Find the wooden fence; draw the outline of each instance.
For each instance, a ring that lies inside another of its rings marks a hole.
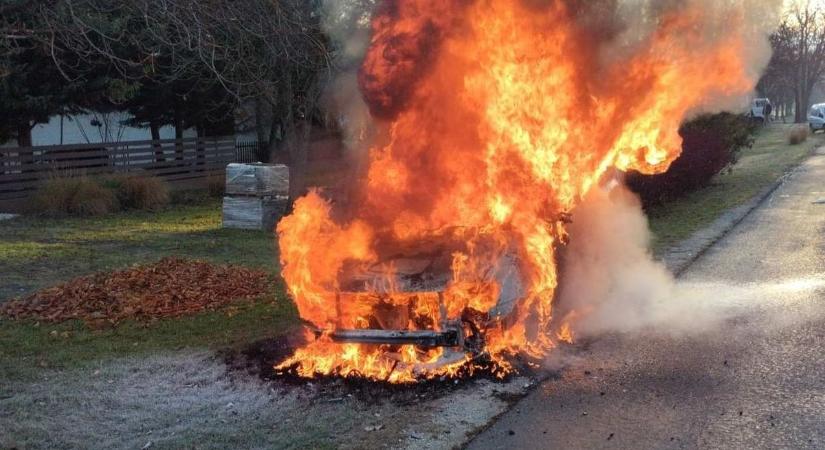
[[[234,161],[236,157],[235,138],[231,137],[174,139],[165,140],[47,146],[20,148],[0,148],[0,201],[20,200],[27,197],[51,176],[101,175],[123,173],[142,173],[159,177],[174,185],[183,183],[191,185],[215,175],[223,175],[227,164]]]

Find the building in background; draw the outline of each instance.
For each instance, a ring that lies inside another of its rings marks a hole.
[[[92,143],[110,143],[128,141],[136,141],[151,140],[151,133],[149,128],[142,128],[125,125],[131,117],[127,112],[91,113],[72,115],[60,115],[52,116],[48,123],[37,124],[32,130],[32,144],[36,146],[81,144]],[[172,125],[160,127],[160,139],[175,139],[175,130]],[[184,131],[183,138],[192,138],[197,137],[197,132],[193,127]],[[5,147],[14,147],[18,144],[13,140],[1,144]]]

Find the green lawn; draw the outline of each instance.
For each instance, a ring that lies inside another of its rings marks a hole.
[[[819,134],[809,138],[806,142],[795,146],[789,144],[787,138],[791,125],[775,124],[759,131],[753,147],[742,152],[739,162],[733,166],[731,172],[718,175],[709,186],[675,201],[648,210],[651,230],[654,236],[654,252],[659,252],[690,236],[694,232],[714,221],[724,211],[742,204],[772,183],[810,154],[815,147],[823,145],[825,139]]]
[[[215,200],[192,206],[176,206],[159,213],[137,212],[121,213],[99,218],[51,219],[24,217],[0,223],[0,302],[79,275],[122,268],[172,255],[209,260],[218,263],[231,263],[266,269],[276,276],[278,268],[274,234],[266,232],[221,229],[220,201]],[[283,283],[279,283],[272,293],[251,304],[240,304],[219,312],[211,312],[178,319],[162,320],[151,324],[127,323],[108,330],[91,330],[79,322],[69,322],[57,325],[0,319],[0,377],[24,377],[43,367],[63,368],[87,364],[102,358],[186,347],[217,348],[280,334],[297,322],[297,311],[284,294]]]
[[[221,229],[220,201],[213,200],[199,205],[174,207],[162,212],[130,212],[95,218],[48,219],[33,217],[26,217],[0,222],[0,272],[3,276],[0,286],[0,301],[79,275],[125,267],[133,264],[156,260],[169,255],[205,259],[219,263],[234,263],[271,270],[275,274],[278,268],[273,233]]]

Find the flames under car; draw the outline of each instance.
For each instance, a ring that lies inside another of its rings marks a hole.
[[[385,260],[368,268],[352,268],[342,277],[347,281],[341,284],[344,288],[334,293],[337,322],[332,329],[314,329],[316,336],[327,335],[333,342],[393,346],[411,345],[424,350],[442,347],[441,358],[429,365],[436,366],[456,363],[469,357],[474,358],[484,354],[486,332],[495,327],[505,326],[513,314],[517,302],[525,293],[517,258],[512,252],[501,252],[494,263],[489,265],[485,273],[476,274],[477,286],[495,286],[489,291],[496,295],[493,308],[479,310],[466,305],[457,310],[450,287],[455,281],[454,254],[447,253],[398,257]],[[431,367],[418,367],[423,371]]]

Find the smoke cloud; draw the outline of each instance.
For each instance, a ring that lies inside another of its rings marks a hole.
[[[558,315],[571,317],[576,337],[591,338],[607,333],[655,332],[678,336],[697,335],[720,329],[732,320],[759,312],[769,312],[756,319],[762,329],[776,329],[803,322],[821,314],[810,301],[811,296],[825,289],[825,280],[821,274],[798,278],[774,280],[746,284],[712,280],[703,281],[687,280],[676,281],[663,264],[654,260],[649,250],[650,234],[646,218],[635,195],[616,181],[606,188],[594,189],[573,213],[569,242],[563,250],[557,306]]]
[[[770,290],[787,292],[817,287],[803,281],[781,284],[761,284],[757,286],[723,286],[718,283],[677,283],[662,263],[655,261],[649,250],[650,236],[647,221],[636,196],[615,180],[606,188],[595,188],[574,211],[569,229],[569,244],[563,249],[557,310],[562,316],[569,314],[577,337],[592,337],[611,332],[655,331],[676,335],[701,334],[719,327],[727,321],[752,310],[755,300]]]
[[[561,283],[558,299],[561,312],[574,311],[573,324],[577,335],[590,337],[607,332],[627,332],[650,328],[657,328],[674,334],[699,333],[716,326],[730,316],[730,310],[723,306],[693,295],[677,286],[672,276],[661,263],[654,261],[649,250],[650,236],[647,221],[637,197],[616,181],[610,188],[595,188],[573,212],[573,221],[569,228],[569,243],[563,250],[560,277]]]
[[[323,5],[322,22],[325,31],[330,38],[335,49],[336,58],[334,62],[337,74],[325,91],[325,105],[328,112],[334,115],[344,135],[344,144],[350,152],[349,157],[361,158],[368,147],[373,130],[373,121],[358,84],[358,72],[370,42],[370,23],[372,12],[377,0],[326,0]]]

